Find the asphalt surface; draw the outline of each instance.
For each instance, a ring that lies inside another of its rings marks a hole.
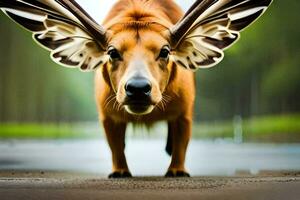
[[[300,176],[296,174],[281,174],[256,177],[200,177],[177,179],[169,179],[158,177],[141,177],[129,179],[110,180],[95,176],[86,175],[46,172],[42,173],[38,172],[15,172],[13,175],[9,172],[2,172],[0,180],[0,194],[1,200],[17,200],[22,199],[39,200],[43,199],[50,200],[63,200],[108,199],[106,200],[117,199],[143,200],[170,199],[174,200],[181,199],[199,199],[208,200],[212,199],[233,200],[241,200],[245,199],[256,200],[299,200],[300,194]]]
[[[168,156],[164,152],[164,140],[128,140],[126,154],[127,154],[130,168],[135,177],[130,179],[118,179],[112,180],[105,178],[110,171],[110,154],[106,142],[102,140],[96,141],[10,141],[0,141],[0,200],[11,200],[28,199],[32,200],[49,199],[61,200],[110,199],[140,199],[144,200],[153,199],[204,199],[241,200],[245,199],[256,200],[279,200],[283,199],[294,200],[300,200],[300,145],[236,144],[222,141],[214,142],[192,141],[188,153],[187,166],[194,178],[171,179],[162,177],[166,170],[170,161]]]

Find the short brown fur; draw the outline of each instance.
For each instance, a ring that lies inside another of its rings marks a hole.
[[[100,119],[103,124],[108,142],[112,152],[113,164],[113,172],[118,172],[120,173],[129,172],[124,152],[125,144],[125,132],[127,123],[131,122],[136,123],[141,123],[149,126],[158,121],[167,121],[171,141],[172,153],[172,160],[168,170],[175,174],[178,172],[185,172],[186,170],[184,165],[187,146],[191,136],[191,130],[193,118],[193,109],[195,94],[194,73],[178,66],[171,60],[155,63],[155,57],[164,43],[168,43],[168,29],[180,19],[183,14],[179,7],[171,0],[120,0],[112,9],[105,21],[104,25],[110,34],[109,42],[116,46],[124,55],[124,61],[121,63],[110,62],[96,72],[95,83],[96,97]],[[136,57],[145,58],[153,77],[157,83],[156,91],[153,88],[153,98],[156,104],[154,110],[150,113],[146,115],[137,116],[127,113],[118,100],[117,92],[131,60],[126,59],[133,59]],[[158,66],[167,66],[162,69]]]

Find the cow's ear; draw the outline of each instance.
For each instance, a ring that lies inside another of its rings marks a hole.
[[[198,0],[190,9],[183,18],[171,30],[171,37],[173,52],[173,58],[176,63],[181,66],[188,69],[195,70],[201,68],[209,68],[219,63],[223,59],[224,55],[223,50],[229,47],[238,40],[241,31],[257,19],[267,8],[270,4],[272,0]]]
[[[53,61],[63,66],[73,68],[78,68],[83,71],[91,71],[101,66],[108,60],[105,54],[106,47],[105,40],[105,31],[101,29],[85,11],[73,0],[55,0],[51,1],[31,0],[0,0],[0,7],[2,11],[17,23],[33,33],[33,37],[36,42],[51,52],[51,57]]]

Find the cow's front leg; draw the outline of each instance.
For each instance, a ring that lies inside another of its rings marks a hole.
[[[168,123],[168,127],[170,132],[171,135],[172,133],[172,156],[171,163],[169,167],[168,171],[165,176],[168,177],[188,177],[190,176],[186,170],[185,167],[185,159],[187,147],[191,136],[192,126],[192,120],[187,117],[183,116],[174,121]]]
[[[109,176],[109,178],[125,178],[130,177],[132,176],[128,168],[126,159],[124,151],[125,147],[125,141],[126,123],[117,123],[110,119],[105,119],[104,121],[103,119],[103,124],[105,131],[107,140],[111,150],[112,156],[112,172]]]

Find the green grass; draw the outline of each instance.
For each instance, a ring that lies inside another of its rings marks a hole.
[[[288,142],[300,142],[300,114],[295,114],[293,115],[287,115],[271,116],[257,117],[250,119],[243,120],[241,123],[243,134],[244,140],[248,141],[257,141],[261,140],[263,141],[268,140],[273,141],[280,140]],[[209,123],[201,122],[195,125],[193,131],[193,136],[197,138],[234,138],[234,120],[230,121]]]
[[[87,126],[70,124],[23,124],[9,123],[7,124],[0,124],[0,138],[4,139],[9,138],[32,139],[53,139],[76,138],[91,138],[97,136],[97,131],[91,130],[86,129]],[[99,134],[100,136],[100,131]]]
[[[84,123],[76,124],[23,124],[9,123],[7,124],[0,124],[0,138],[39,139],[89,138],[100,137],[103,133],[102,129],[99,128],[97,124],[93,123],[89,124]],[[240,125],[242,126],[243,136],[244,141],[281,142],[300,142],[300,114],[293,115],[287,115],[273,116],[257,117],[240,121]],[[201,139],[232,138],[234,137],[234,127],[236,123],[232,121],[226,121],[224,122],[205,122],[195,123],[193,129],[193,137]],[[150,134],[151,137],[151,130]]]

